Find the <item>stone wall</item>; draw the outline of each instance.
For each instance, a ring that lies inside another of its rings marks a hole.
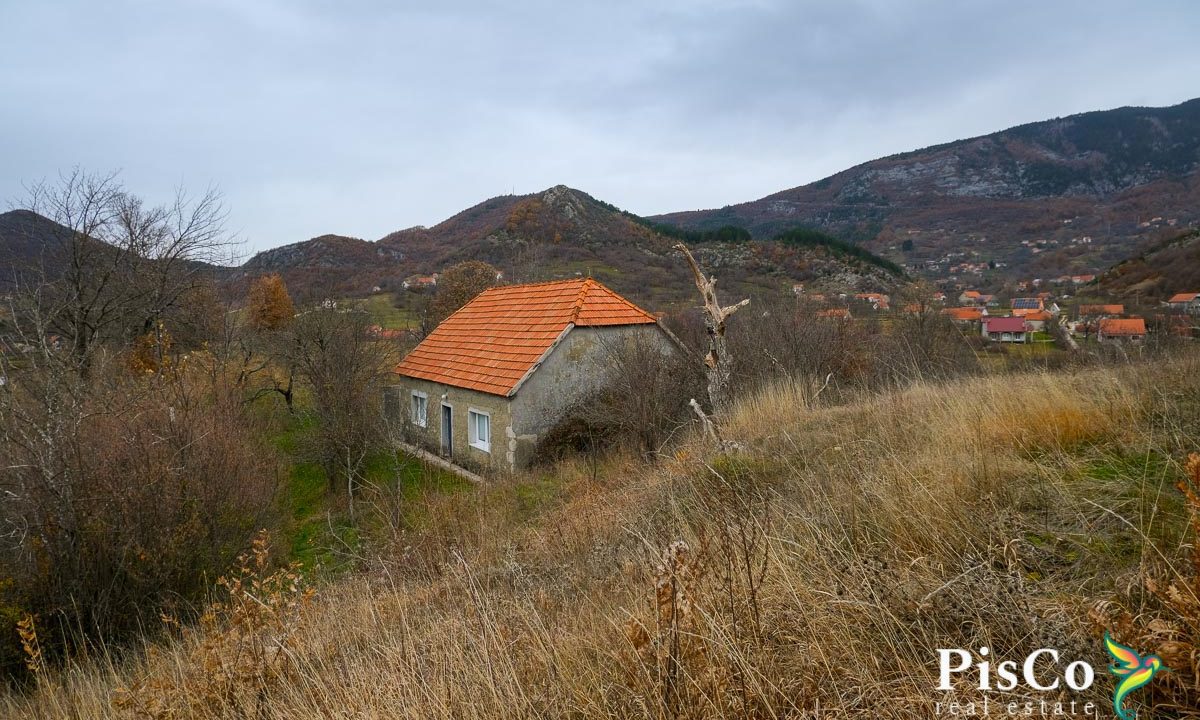
[[[398,395],[399,420],[403,423],[406,439],[442,455],[441,437],[442,405],[449,405],[451,409],[452,427],[451,457],[456,463],[472,469],[502,470],[513,467],[513,461],[509,456],[509,439],[511,428],[510,400],[504,397],[408,377],[397,377],[396,384],[386,389]],[[477,410],[490,414],[492,435],[489,452],[470,445],[467,424],[469,410]],[[411,396],[414,391],[425,393],[427,397],[427,425],[423,429],[411,422]]]

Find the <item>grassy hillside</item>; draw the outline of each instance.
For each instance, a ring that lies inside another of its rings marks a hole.
[[[128,663],[97,658],[43,679],[30,695],[0,698],[4,717],[638,717],[932,717],[938,702],[980,700],[969,677],[949,692],[937,692],[936,648],[989,646],[995,657],[1022,658],[1034,648],[1053,647],[1098,669],[1096,685],[1075,697],[1107,708],[1113,691],[1099,637],[1103,626],[1144,651],[1157,650],[1172,669],[1131,700],[1140,707],[1156,702],[1162,717],[1197,717],[1195,646],[1200,639],[1197,567],[1188,567],[1188,508],[1178,489],[1187,452],[1200,449],[1200,363],[1194,358],[1065,374],[1029,374],[915,386],[833,407],[819,407],[806,383],[782,383],[739,403],[725,430],[741,449],[721,456],[694,438],[654,464],[619,456],[595,465],[585,459],[471,491],[431,497],[391,541],[379,541],[363,572],[308,591],[297,577],[265,574],[251,560],[232,597],[192,630]],[[992,699],[1037,701],[1040,697],[1020,688]]]

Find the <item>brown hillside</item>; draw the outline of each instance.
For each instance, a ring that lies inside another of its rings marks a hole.
[[[694,292],[689,272],[672,247],[679,240],[661,233],[649,223],[575,189],[560,185],[536,194],[494,197],[431,227],[416,227],[392,233],[375,242],[330,235],[260,253],[244,266],[246,273],[279,272],[302,298],[363,294],[376,285],[391,291],[408,275],[434,273],[463,260],[482,260],[500,269],[509,283],[592,276],[646,306],[659,308],[691,301]],[[723,286],[734,292],[754,295],[790,292],[793,282],[805,282],[844,291],[888,290],[901,280],[865,259],[851,257],[830,248],[783,245],[771,242],[740,243],[713,241],[696,243],[695,252],[707,268],[720,273]]]
[[[1117,264],[1100,277],[1098,283],[1101,292],[1109,296],[1124,297],[1134,296],[1149,300],[1165,300],[1176,293],[1200,291],[1200,231],[1192,231],[1165,241],[1141,254]]]

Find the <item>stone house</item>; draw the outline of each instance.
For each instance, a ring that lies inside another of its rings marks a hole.
[[[641,337],[667,353],[679,352],[678,341],[649,313],[591,278],[497,287],[484,291],[434,329],[395,369],[395,384],[385,393],[385,407],[393,417],[402,416],[411,440],[468,467],[507,470],[527,466],[541,437],[562,419],[573,404],[605,382],[604,364],[616,345]]]

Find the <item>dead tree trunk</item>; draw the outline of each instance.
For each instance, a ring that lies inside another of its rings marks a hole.
[[[702,296],[706,330],[709,341],[709,349],[704,361],[707,379],[707,387],[710,404],[714,414],[720,414],[726,411],[730,405],[729,386],[732,368],[732,360],[728,352],[725,335],[725,322],[736,311],[749,303],[750,299],[744,299],[734,305],[722,307],[718,301],[715,290],[716,278],[705,276],[691,252],[683,243],[674,245],[685,257],[693,273],[696,285]]]

